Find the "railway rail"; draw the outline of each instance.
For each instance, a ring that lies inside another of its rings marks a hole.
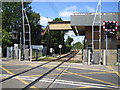
[[[59,67],[63,64],[68,61],[75,56],[78,52],[79,51],[72,51],[66,55],[63,56],[59,58],[55,59],[49,61],[34,67],[30,69],[28,69],[19,73],[16,74],[8,77],[4,79],[3,78],[0,82],[1,83],[5,81],[13,78],[20,75],[31,71],[38,68],[48,64],[53,61],[58,61],[56,60],[64,59],[64,58],[66,59],[61,61],[61,62],[51,69],[44,73],[39,77],[32,82],[27,85],[23,88],[20,90],[26,90],[30,88],[39,81],[46,76]],[[64,72],[67,67],[63,69],[54,79],[47,87],[46,89],[48,89],[52,84],[60,75],[61,74]],[[66,58],[67,56],[67,60]]]

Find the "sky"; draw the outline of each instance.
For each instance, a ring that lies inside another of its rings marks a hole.
[[[52,21],[54,18],[59,17],[57,18],[62,18],[62,20],[66,21],[70,21],[70,15],[72,15],[74,13],[91,13],[96,11],[96,9],[98,2],[32,2],[30,5],[32,6],[32,10],[37,13],[39,13],[41,17],[40,20],[40,24],[44,26],[46,26],[48,23],[48,21]],[[102,12],[118,12],[118,2],[102,2],[101,5]],[[74,32],[70,31],[64,36],[65,40],[66,40],[68,36],[72,37],[74,40],[72,44],[78,42],[82,42],[84,38],[83,36],[76,36],[75,37]]]

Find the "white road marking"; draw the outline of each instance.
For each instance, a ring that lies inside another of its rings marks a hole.
[[[62,80],[58,80],[58,79],[53,83],[56,84],[54,83],[60,84],[71,85],[76,86],[80,86],[78,87],[83,86],[85,86],[93,88],[120,88],[117,86],[108,85],[100,84],[93,83],[79,82],[72,81]],[[23,76],[18,76],[24,80],[28,80],[33,81],[36,79],[37,79],[37,77],[33,77]],[[42,78],[44,79],[40,80],[42,82],[51,82],[55,79]],[[5,74],[1,74],[0,77],[8,77],[12,75]],[[15,76],[14,78],[16,78]]]

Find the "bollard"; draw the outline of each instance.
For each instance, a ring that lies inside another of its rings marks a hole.
[[[89,66],[91,62],[90,61],[90,53],[91,53],[89,49],[88,51],[88,64]]]
[[[106,50],[104,50],[103,53],[103,65],[107,65],[106,62],[107,62],[106,59]]]

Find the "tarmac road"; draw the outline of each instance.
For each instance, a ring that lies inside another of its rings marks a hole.
[[[95,88],[98,90],[98,88],[103,89],[116,89],[120,88],[117,86],[120,85],[120,80],[119,82],[120,76],[120,74],[116,71],[114,71],[112,67],[108,66],[96,65],[85,65],[78,63],[73,63],[67,62],[69,63],[65,63],[59,67],[39,81],[32,86],[31,88],[47,88],[49,85],[49,88],[80,88],[84,89],[88,88],[90,89]],[[30,71],[10,79],[3,82],[2,81],[2,86],[3,90],[5,90],[5,88],[23,88],[31,82],[32,82],[46,72],[54,67],[61,62],[52,62],[48,64]],[[10,76],[18,73],[28,69],[32,68],[41,64],[45,62],[39,62],[19,61],[14,60],[16,61],[10,60],[12,61],[1,61],[1,65],[0,67],[2,71],[1,77],[0,78],[3,79]],[[64,71],[61,75],[60,73],[63,69]],[[57,76],[57,78],[54,82],[52,81],[56,78]],[[51,82],[53,82],[52,84],[50,85]]]

